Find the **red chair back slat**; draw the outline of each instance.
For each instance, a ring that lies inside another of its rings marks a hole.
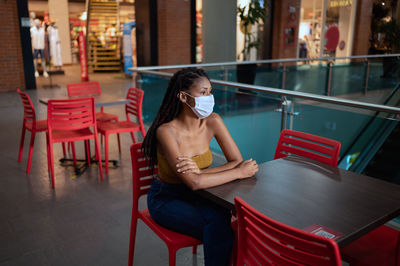
[[[135,88],[130,88],[128,91],[127,96],[127,100],[129,100],[129,102],[126,106],[126,110],[127,120],[130,120],[130,116],[135,116],[140,126],[140,130],[142,133],[143,137],[145,137],[145,131],[143,122],[142,117],[142,108],[144,92],[143,90]]]
[[[132,162],[133,192],[133,200],[134,204],[137,204],[139,198],[143,195],[147,194],[148,191],[154,176],[157,174],[157,168],[155,167],[153,173],[149,167],[149,161],[144,154],[143,150],[141,149],[142,143],[136,143],[131,145],[131,158]]]
[[[135,88],[131,88],[128,90],[127,99],[129,102],[126,106],[126,113],[134,116],[139,117],[141,116],[142,104],[144,92],[142,90]]]
[[[34,127],[36,123],[36,116],[34,108],[30,98],[27,94],[23,92],[19,89],[17,89],[17,91],[19,94],[23,103],[24,109],[24,122],[27,123],[32,123],[33,128]]]
[[[278,159],[293,154],[300,156],[305,157],[328,164],[332,166],[337,166],[338,158],[341,146],[340,142],[326,138],[302,132],[286,129],[281,132],[280,136],[275,153],[274,159]]]
[[[95,125],[94,98],[76,98],[78,99],[56,100],[49,100],[48,105],[48,125],[49,131],[54,130],[76,130],[90,127]]]
[[[101,88],[99,82],[84,82],[86,83],[69,84],[67,85],[68,95],[69,97],[78,96],[97,96],[101,95]]]
[[[313,265],[317,266],[328,265],[341,265],[341,260],[338,246],[333,240],[314,235],[286,225],[272,219],[262,214],[243,201],[241,198],[235,197],[235,203],[238,220],[238,230],[239,236],[237,265]]]

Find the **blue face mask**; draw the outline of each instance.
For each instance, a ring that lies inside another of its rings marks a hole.
[[[195,97],[185,92],[185,94],[191,97],[195,100],[195,105],[196,106],[192,107],[186,102],[186,103],[199,118],[202,119],[207,117],[213,112],[214,102],[214,98],[212,94],[205,96]]]

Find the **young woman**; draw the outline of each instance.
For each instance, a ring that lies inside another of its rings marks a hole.
[[[230,225],[231,215],[229,211],[218,206],[197,195],[194,190],[207,188],[223,184],[234,180],[253,176],[258,170],[258,165],[251,159],[244,161],[239,150],[219,115],[213,113],[214,99],[211,93],[212,87],[206,74],[202,69],[188,68],[176,72],[169,82],[168,87],[159,111],[144,140],[143,146],[145,154],[149,157],[151,166],[158,165],[158,177],[154,179],[148,194],[148,209],[153,219],[162,226],[181,233],[192,236],[203,241],[205,265],[228,265],[232,251],[234,236]],[[212,156],[209,146],[210,140],[215,137],[227,160],[226,164],[213,168],[208,168],[212,162]]]

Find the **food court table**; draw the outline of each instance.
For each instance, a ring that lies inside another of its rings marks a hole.
[[[342,247],[388,221],[400,215],[400,186],[374,178],[358,174],[304,158],[290,156],[285,158],[267,162],[259,165],[259,171],[254,177],[232,182],[219,186],[199,191],[200,194],[227,208],[234,209],[234,196],[240,197],[256,209],[273,219],[294,227],[302,229],[315,225],[320,225],[343,235],[335,241]]]
[[[118,105],[127,104],[130,102],[125,98],[116,97],[116,96],[108,94],[102,94],[98,96],[92,96],[94,99],[95,107],[102,107]],[[87,161],[87,157],[86,159],[81,159],[76,161],[81,163],[80,165],[75,167],[75,174],[78,176],[82,174],[88,167]],[[46,97],[42,97],[38,99],[40,103],[47,105],[49,100],[56,99],[61,99],[80,98],[78,97],[50,98]],[[63,165],[67,166],[71,166],[68,164],[64,164],[67,162],[74,161],[71,159],[66,158],[62,158],[59,160]],[[109,160],[109,163],[113,163],[114,166],[117,166],[117,160]],[[91,162],[93,163],[97,163],[97,160],[91,158]],[[89,148],[90,150],[90,146],[89,144]],[[90,155],[90,151],[89,149],[89,153]],[[85,154],[87,154],[86,151]],[[86,150],[86,145],[85,148]]]
[[[118,105],[124,104],[128,104],[130,102],[125,98],[117,97],[113,95],[106,94],[102,94],[99,96],[94,96],[95,107],[102,107]],[[39,97],[39,102],[44,104],[47,105],[49,100],[56,99],[71,99],[67,97],[61,98],[57,98],[41,97],[40,99]],[[70,97],[73,98],[79,98],[77,97]]]

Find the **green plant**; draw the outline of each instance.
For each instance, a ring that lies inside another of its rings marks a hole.
[[[264,23],[267,17],[266,8],[267,1],[264,1],[264,8],[260,4],[260,0],[250,0],[249,4],[242,7],[238,6],[237,8],[237,12],[240,19],[240,28],[244,35],[244,47],[241,53],[243,56],[243,60],[249,60],[250,52],[252,48],[258,48],[261,42],[261,40],[257,35],[252,33],[252,27],[257,23]]]

